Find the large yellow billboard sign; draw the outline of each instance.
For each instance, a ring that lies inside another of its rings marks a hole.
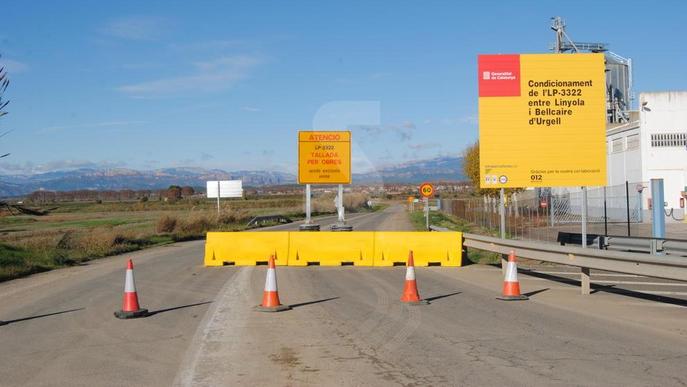
[[[479,94],[480,168],[481,188],[548,187],[559,186],[593,186],[606,184],[605,95],[605,70],[603,54],[532,54],[528,55],[480,55],[478,59]]]
[[[298,184],[351,184],[351,131],[299,131],[298,136],[298,152],[299,156],[298,171]]]

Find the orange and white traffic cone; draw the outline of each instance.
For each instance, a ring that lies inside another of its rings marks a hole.
[[[262,303],[255,308],[259,311],[266,312],[278,312],[291,309],[290,306],[281,304],[279,299],[274,255],[271,255],[268,262],[268,266],[264,290]]]
[[[125,283],[122,307],[121,311],[115,311],[114,314],[117,318],[126,319],[145,317],[149,314],[147,309],[140,308],[135,283],[133,269],[133,264],[131,259],[129,259],[127,266],[125,277]]]
[[[411,249],[408,257],[406,274],[405,278],[405,282],[403,294],[400,300],[405,303],[412,305],[424,305],[430,303],[426,300],[421,300],[418,292],[415,274],[414,265],[413,253]]]
[[[511,251],[508,258],[507,267],[503,287],[502,296],[496,299],[511,301],[518,300],[527,300],[528,297],[520,293],[520,289],[519,282],[517,276],[517,270],[516,257],[514,251]]]

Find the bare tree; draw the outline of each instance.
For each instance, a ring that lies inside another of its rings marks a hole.
[[[8,113],[5,108],[9,104],[9,100],[4,99],[4,93],[8,86],[10,81],[4,66],[0,67],[0,117],[4,117]],[[0,158],[8,157],[11,153],[6,153],[1,155],[0,154]],[[0,133],[0,138],[3,137],[9,133],[9,131],[7,131],[1,134]]]
[[[10,81],[4,66],[0,66],[0,118],[9,113],[5,110],[10,101],[4,97],[4,93],[9,85]],[[14,211],[25,214],[32,215],[38,215],[38,216],[47,214],[49,212],[38,209],[31,209],[23,206],[10,204],[4,201],[0,200],[0,209],[6,209],[10,214],[14,214]],[[10,153],[0,154],[0,158],[4,158],[10,155]],[[8,134],[11,131],[4,131],[0,136],[0,138]]]

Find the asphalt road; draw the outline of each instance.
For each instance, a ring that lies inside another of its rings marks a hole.
[[[202,267],[203,241],[166,246],[132,254],[141,304],[157,314],[144,319],[122,321],[111,315],[120,306],[126,256],[97,260],[85,266],[60,270],[0,284],[0,319],[10,323],[0,328],[0,385],[141,386],[198,385],[555,385],[687,385],[687,307],[654,301],[601,291],[583,298],[575,285],[521,274],[522,289],[531,295],[531,301],[510,303],[496,300],[502,279],[499,268],[477,265],[454,269],[436,267],[416,269],[421,295],[431,300],[431,305],[412,307],[399,303],[405,268],[315,267],[278,267],[280,298],[295,309],[278,314],[260,313],[251,309],[261,300],[265,267]],[[410,226],[401,206],[393,206],[380,213],[353,214],[347,218],[355,229],[406,229]],[[324,226],[336,220],[332,217],[317,220]],[[298,228],[296,223],[275,228]]]
[[[354,231],[367,231],[384,230],[388,231],[409,230],[414,230],[408,219],[404,206],[396,205],[379,212],[365,212],[361,213],[345,214],[346,223],[353,226]],[[321,231],[329,231],[331,226],[337,223],[339,217],[335,216],[321,216],[312,219],[312,223],[319,224]],[[258,229],[254,231],[273,230],[297,230],[304,221],[297,222]]]

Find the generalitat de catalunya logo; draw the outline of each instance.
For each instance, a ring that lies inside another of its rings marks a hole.
[[[479,97],[505,97],[520,96],[520,56],[516,54],[514,55],[478,55],[479,93]]]

